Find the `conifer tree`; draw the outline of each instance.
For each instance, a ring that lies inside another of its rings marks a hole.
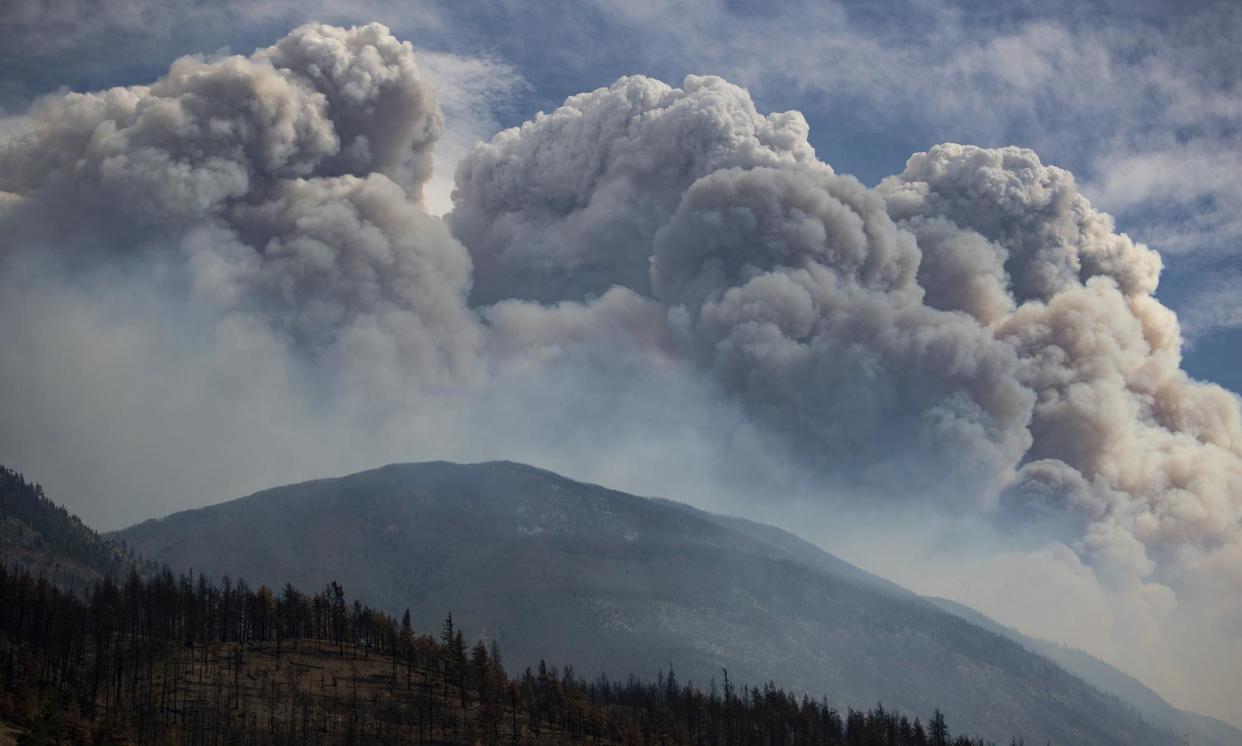
[[[930,746],[948,746],[950,740],[950,736],[944,716],[940,709],[936,708],[933,713],[928,725],[927,732],[928,742]]]

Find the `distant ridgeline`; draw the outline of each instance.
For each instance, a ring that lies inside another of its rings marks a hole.
[[[122,544],[103,539],[13,471],[0,469],[0,516],[6,528],[0,544],[0,720],[18,726],[22,743],[125,744],[533,743],[765,745],[982,746],[983,740],[951,736],[939,709],[924,724],[879,706],[867,711],[845,710],[766,684],[760,688],[732,683],[726,671],[705,690],[662,671],[654,681],[586,679],[541,663],[513,677],[505,671],[497,643],[468,642],[449,614],[435,636],[416,633],[408,609],[401,620],[347,598],[336,581],[312,596],[286,584],[279,593],[225,577],[218,583],[140,562]]]
[[[85,525],[75,516],[46,497],[41,486],[26,481],[20,473],[0,466],[0,566],[29,570],[33,575],[44,577],[59,587],[79,592],[89,591],[95,582],[105,577],[123,578],[135,564],[144,575],[155,571],[155,566],[140,559],[121,542],[107,539]]]
[[[0,568],[0,717],[17,725],[28,743],[326,744],[330,743],[641,744],[980,746],[985,742],[961,736],[951,739],[943,715],[936,709],[926,725],[882,708],[840,713],[827,702],[798,697],[773,685],[735,688],[725,674],[706,691],[680,682],[672,670],[652,681],[588,681],[543,663],[513,678],[505,671],[497,645],[469,644],[448,616],[436,637],[415,633],[408,610],[400,620],[355,601],[348,603],[338,583],[310,596],[287,584],[279,594],[225,579],[219,584],[166,570],[146,580],[135,571],[120,585],[108,577],[95,585],[86,600],[34,577]]]

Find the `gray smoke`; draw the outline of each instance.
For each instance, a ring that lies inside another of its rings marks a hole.
[[[410,43],[397,41],[383,25],[372,24],[346,31],[332,26],[309,25],[251,56],[255,63],[264,64],[304,82],[324,99],[339,146],[336,154],[317,169],[318,174],[362,174],[377,172],[386,175],[418,196],[423,184],[430,179],[432,149],[444,126],[433,88],[421,77]]]
[[[611,88],[573,98],[561,109],[483,144],[460,166],[451,225],[475,258],[486,290],[473,298],[580,299],[578,315],[597,306],[590,296],[617,285],[605,298],[664,308],[668,326],[659,349],[691,363],[799,463],[848,493],[963,507],[1069,547],[1138,627],[1159,626],[1182,601],[1210,608],[1229,626],[1242,617],[1242,608],[1219,594],[1222,581],[1237,599],[1242,570],[1227,563],[1242,544],[1242,435],[1237,398],[1216,385],[1193,381],[1179,368],[1181,342],[1175,315],[1153,297],[1162,265],[1158,254],[1124,235],[1078,191],[1072,175],[1017,147],[991,150],[947,144],[912,157],[905,171],[871,191],[810,156],[801,120],[785,114],[779,149],[763,134],[774,120],[757,113],[744,92],[716,83],[720,94],[701,101],[702,79],[688,79],[684,94],[628,77]],[[665,100],[696,101],[680,125]]]
[[[1220,630],[1242,620],[1242,417],[1236,396],[1181,371],[1178,319],[1153,296],[1162,266],[1156,252],[1127,238],[1077,190],[1073,177],[1026,150],[937,145],[873,189],[817,160],[800,113],[760,114],[745,90],[714,77],[689,77],[680,89],[638,76],[568,99],[563,107],[475,146],[457,168],[453,212],[441,221],[422,206],[443,117],[409,45],[376,24],[349,29],[310,24],[247,57],[183,57],[152,85],[50,96],[0,128],[0,306],[6,355],[0,362],[0,402],[14,424],[0,446],[47,451],[58,437],[80,449],[173,448],[197,423],[206,437],[182,448],[194,463],[246,464],[258,452],[279,454],[285,470],[253,469],[254,480],[298,477],[298,459],[359,467],[379,458],[520,456],[557,467],[571,457],[596,464],[591,474],[624,476],[633,461],[673,471],[771,470],[753,483],[797,483],[818,497],[917,506],[952,516],[972,516],[1037,535],[1043,553],[1104,587],[1117,613],[1157,627],[1199,603]]]
[[[912,156],[902,174],[886,179],[879,187],[895,220],[906,221],[918,236],[925,224],[943,220],[966,235],[958,240],[988,240],[1007,277],[990,268],[976,273],[990,279],[1017,303],[1049,299],[1058,292],[1096,276],[1110,277],[1127,295],[1150,294],[1155,290],[1162,265],[1158,254],[1116,232],[1111,217],[1095,210],[1077,189],[1073,176],[1060,168],[1044,166],[1034,152],[1016,147],[992,149],[946,144]],[[948,237],[941,235],[919,241],[925,254],[935,258],[920,274],[920,283],[936,292],[955,279],[953,268],[967,259],[952,257],[954,246],[938,247]],[[962,303],[980,302],[971,292],[955,304],[946,294],[947,308],[966,310]]]
[[[79,209],[97,220],[123,213],[126,221],[140,220],[155,225],[175,225],[219,214],[236,201],[259,195],[283,179],[380,172],[415,192],[430,175],[430,152],[442,124],[434,92],[420,77],[408,42],[398,42],[380,25],[347,30],[318,25],[303,26],[274,46],[251,55],[212,59],[185,57],[174,62],[167,75],[154,84],[43,98],[28,116],[28,131],[6,140],[0,153],[0,189],[50,205],[80,199]]]
[[[1018,380],[1037,396],[1029,428],[1032,438],[1018,475],[1004,498],[1018,512],[1070,511],[1087,525],[1076,546],[1102,570],[1133,584],[1150,577],[1171,583],[1190,552],[1198,558],[1222,551],[1242,539],[1242,431],[1236,397],[1217,386],[1191,380],[1179,367],[1181,342],[1176,316],[1153,297],[1161,267],[1158,254],[1114,231],[1111,218],[1094,210],[1066,171],[1042,165],[1034,153],[1013,147],[993,151],[946,144],[912,157],[905,171],[880,185],[895,218],[915,234],[927,260],[918,274],[932,304],[969,312],[1019,355]],[[985,270],[963,285],[960,268],[981,259]],[[990,261],[980,247],[994,247]]]
[[[692,184],[671,220],[655,237],[652,284],[696,359],[808,462],[826,474],[889,492],[917,484],[923,493],[977,499],[995,491],[999,479],[1030,444],[1025,428],[1032,403],[1031,394],[1017,383],[1014,352],[967,318],[926,307],[915,277],[920,255],[914,241],[891,222],[881,197],[852,178],[834,175],[825,166],[718,170]]]
[[[508,298],[544,301],[581,300],[618,284],[647,293],[651,239],[676,208],[683,191],[696,179],[722,168],[814,162],[814,152],[806,140],[808,125],[797,111],[760,116],[746,91],[719,78],[690,76],[680,89],[642,76],[624,77],[609,87],[571,97],[561,107],[475,148],[458,167],[453,213],[447,218],[455,234],[469,247],[476,266],[473,301],[485,304]]]
[[[10,219],[30,242],[53,251],[77,246],[88,265],[107,253],[182,253],[196,297],[268,329],[276,342],[306,351],[346,375],[375,382],[388,381],[378,398],[399,394],[411,384],[466,379],[481,335],[463,300],[470,284],[470,259],[439,220],[418,209],[422,187],[431,175],[431,153],[443,122],[433,89],[420,75],[411,47],[377,24],[348,29],[311,24],[249,57],[181,58],[155,84],[44,99],[28,116],[29,128],[0,145],[0,189],[11,194]]]

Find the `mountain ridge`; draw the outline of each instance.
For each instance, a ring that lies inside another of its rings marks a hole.
[[[1014,734],[1062,743],[1164,743],[1169,739],[1116,697],[1109,697],[1010,639],[982,629],[778,529],[701,511],[657,498],[644,498],[574,480],[523,464],[496,461],[470,465],[430,462],[421,464],[394,464],[341,477],[274,488],[221,504],[145,522],[118,533],[141,551],[175,567],[315,588],[330,569],[352,592],[394,612],[408,604],[419,620],[439,618],[449,608],[471,634],[500,640],[510,660],[531,664],[534,651],[589,673],[645,673],[675,665],[680,676],[704,683],[729,667],[731,678],[756,683],[771,679],[855,707],[881,701],[913,713],[939,706],[965,729],[1002,741]]]
[[[1101,691],[1114,695],[1129,703],[1169,730],[1195,737],[1194,743],[1224,746],[1236,746],[1242,743],[1242,731],[1223,721],[1172,705],[1156,692],[1131,675],[1085,651],[1066,645],[1028,635],[998,622],[970,607],[950,599],[928,596],[926,600],[979,626],[1011,638],[1038,654],[1048,658]]]
[[[30,482],[19,472],[0,466],[0,564],[25,570],[62,588],[79,593],[85,592],[97,581],[107,577],[117,578],[134,567],[146,572],[152,569],[121,542],[111,540],[85,525],[80,519],[46,497],[41,486]]]

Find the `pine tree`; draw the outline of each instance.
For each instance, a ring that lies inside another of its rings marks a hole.
[[[948,746],[950,740],[950,736],[943,713],[937,707],[933,712],[932,718],[929,720],[927,732],[928,738],[928,742],[930,746]]]
[[[442,645],[447,649],[452,645],[454,634],[454,624],[452,614],[450,611],[442,623],[441,638]]]

